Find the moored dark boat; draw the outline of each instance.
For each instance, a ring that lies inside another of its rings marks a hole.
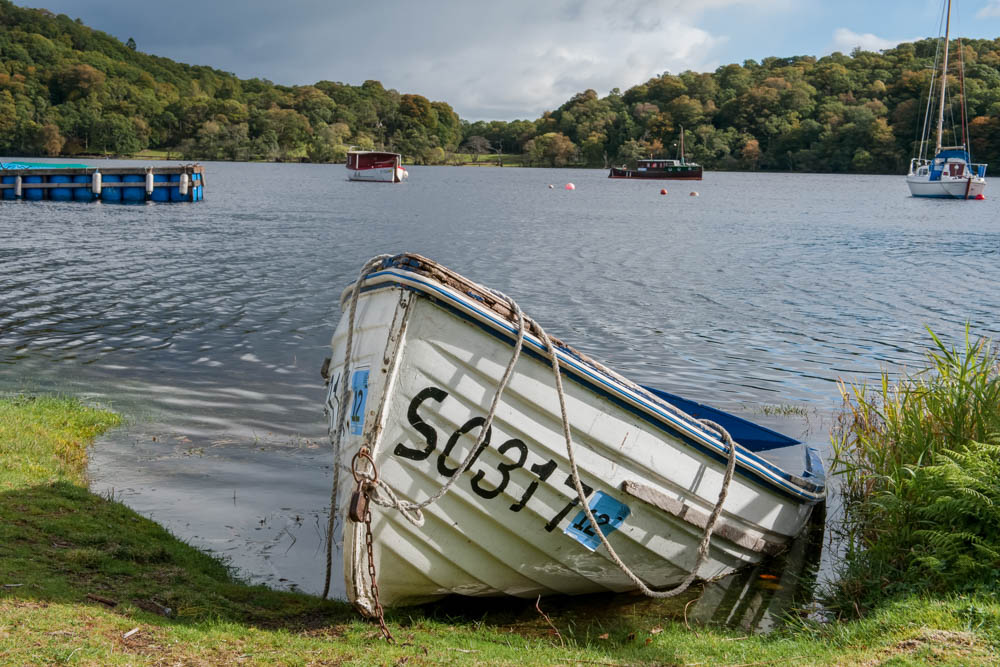
[[[608,178],[672,179],[677,180],[702,180],[702,167],[695,163],[689,163],[684,160],[680,160],[657,158],[638,160],[636,169],[628,169],[624,167],[612,167]]]
[[[681,126],[679,159],[656,158],[642,159],[637,160],[636,169],[628,169],[624,166],[611,168],[608,178],[670,179],[675,180],[702,180],[702,168],[699,164],[686,161],[684,153],[684,132]]]

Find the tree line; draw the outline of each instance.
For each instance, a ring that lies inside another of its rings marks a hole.
[[[857,50],[848,55],[776,57],[722,66],[712,72],[664,73],[623,92],[616,88],[603,97],[588,89],[534,120],[464,122],[448,103],[390,89],[371,79],[357,86],[328,80],[305,86],[283,86],[264,79],[243,79],[211,67],[187,65],[142,52],[131,38],[125,43],[69,17],[0,0],[0,152],[12,155],[131,155],[145,149],[165,150],[187,160],[303,160],[342,163],[349,147],[399,151],[410,164],[449,164],[471,155],[516,154],[528,165],[608,167],[651,155],[675,155],[682,130],[687,157],[711,169],[750,169],[825,172],[897,173],[904,169],[917,141],[934,66],[937,39],[926,39],[877,52]],[[1000,39],[952,41],[953,82],[964,75],[965,103],[954,93],[947,101],[947,114],[955,120],[968,113],[970,146],[976,161],[1000,163]],[[948,134],[944,144],[961,144],[961,138]]]

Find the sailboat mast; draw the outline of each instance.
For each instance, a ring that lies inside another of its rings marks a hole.
[[[948,0],[947,6],[946,29],[944,43],[944,54],[942,67],[941,86],[941,93],[939,107],[939,113],[937,123],[937,134],[935,155],[941,151],[942,145],[942,141],[943,123],[947,80],[950,28],[950,20],[951,0]]]
[[[684,130],[682,124],[680,127],[680,154],[681,164],[685,164],[685,159],[684,154],[685,156],[684,145]]]

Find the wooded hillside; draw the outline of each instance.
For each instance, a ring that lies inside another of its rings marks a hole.
[[[150,55],[64,15],[18,7],[7,0],[0,0],[0,153],[11,155],[133,154],[147,148],[175,151],[179,158],[207,160],[298,159],[340,162],[350,145],[401,151],[408,163],[435,164],[452,162],[456,153],[522,153],[528,164],[608,166],[651,154],[672,155],[683,125],[688,156],[708,168],[897,173],[904,170],[918,136],[935,54],[936,39],[903,44],[880,53],[856,51],[850,55],[778,57],[723,66],[710,73],[663,74],[622,93],[617,88],[604,98],[588,89],[536,120],[463,122],[448,103],[385,88],[376,80],[353,85],[324,80],[308,86],[284,86],[260,79],[245,79],[205,66],[193,66]],[[1000,164],[1000,39],[992,40],[954,40],[950,48],[963,59],[973,159]],[[949,114],[959,119],[961,103],[955,94],[949,101]],[[959,138],[947,137],[945,143],[961,143]],[[954,83],[960,70],[955,57]]]

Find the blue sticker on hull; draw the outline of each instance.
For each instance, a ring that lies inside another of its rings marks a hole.
[[[363,431],[365,416],[364,414],[368,388],[369,371],[365,369],[363,370],[357,370],[352,373],[350,386],[352,393],[351,410],[349,423],[350,433],[354,435],[362,435]]]
[[[619,528],[622,523],[630,514],[630,508],[604,492],[598,491],[590,501],[589,506],[602,533],[607,536]],[[594,530],[586,516],[585,512],[581,510],[569,525],[564,532],[578,541],[591,551],[595,551],[601,543],[600,538]]]

